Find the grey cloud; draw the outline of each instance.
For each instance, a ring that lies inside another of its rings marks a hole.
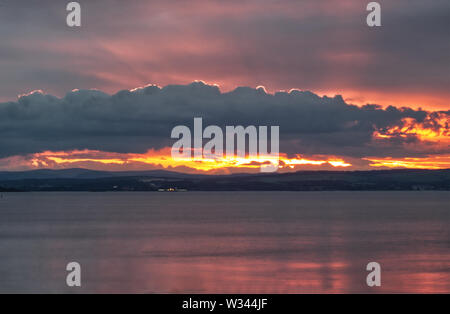
[[[71,91],[63,98],[36,93],[19,98],[17,102],[0,103],[0,157],[5,157],[40,152],[47,150],[57,151],[79,149],[142,153],[151,148],[156,149],[172,145],[173,141],[170,137],[171,129],[178,124],[192,126],[194,117],[202,117],[205,125],[276,125],[280,126],[281,150],[289,154],[332,154],[352,157],[373,156],[409,156],[429,153],[417,139],[397,137],[383,144],[373,142],[373,130],[402,125],[402,119],[411,118],[418,122],[427,121],[432,124],[439,114],[407,108],[390,107],[383,109],[375,105],[359,107],[346,103],[341,96],[330,97],[320,97],[310,92],[295,91],[269,94],[262,89],[240,87],[224,94],[218,87],[198,82],[187,85],[170,85],[163,88],[151,86],[132,91],[124,90],[112,95],[96,90]],[[431,153],[449,153],[450,149],[445,147]],[[417,147],[405,146],[406,141],[416,141]],[[440,114],[450,116],[448,111]]]
[[[3,0],[4,5],[0,11],[0,82],[0,98],[11,99],[25,90],[40,88],[62,96],[69,86],[81,88],[103,87],[109,92],[128,87],[126,81],[132,79],[131,84],[150,82],[165,84],[184,82],[199,79],[254,86],[263,84],[275,89],[288,89],[294,87],[317,91],[359,89],[381,92],[414,93],[431,93],[440,98],[447,97],[450,80],[450,42],[447,37],[450,26],[450,2],[446,0],[381,0],[383,28],[371,29],[365,26],[366,2],[350,0],[304,1],[294,0],[273,1],[265,0],[227,1],[213,0],[170,1],[154,0],[150,1],[138,0],[123,1],[115,0],[80,1],[83,7],[83,27],[75,31],[65,27],[65,2],[46,0]],[[106,49],[105,44],[116,45],[133,56]],[[185,49],[192,43],[203,49]],[[130,74],[121,81],[125,73]],[[105,77],[101,73],[111,74]],[[425,106],[429,104],[413,103]]]

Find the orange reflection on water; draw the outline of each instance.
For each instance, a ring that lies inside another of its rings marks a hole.
[[[448,246],[448,207],[450,195],[444,191],[419,193],[409,192],[268,192],[142,193],[21,193],[11,194],[1,201],[0,221],[8,221],[0,226],[0,233],[10,235],[0,238],[0,255],[9,257],[0,259],[0,268],[5,270],[0,285],[0,292],[24,291],[37,292],[72,292],[65,283],[65,273],[61,271],[67,263],[67,256],[74,256],[83,268],[83,285],[79,292],[172,293],[376,293],[381,292],[404,293],[450,293],[450,252]],[[382,287],[370,288],[366,285],[366,265],[373,261],[380,263],[382,270]]]

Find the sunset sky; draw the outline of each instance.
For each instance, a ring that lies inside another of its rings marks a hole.
[[[379,1],[382,8],[382,27],[371,28],[366,25],[367,1],[351,0],[150,0],[111,0],[79,1],[82,8],[82,27],[73,29],[66,25],[66,1],[34,0],[0,0],[0,170],[22,170],[42,168],[83,168],[115,170],[165,169],[189,172],[225,173],[257,170],[260,160],[241,160],[235,159],[208,161],[173,160],[170,155],[171,129],[180,124],[191,126],[195,117],[203,117],[205,125],[280,125],[281,171],[308,169],[344,170],[406,168],[450,169],[450,0],[403,0]]]

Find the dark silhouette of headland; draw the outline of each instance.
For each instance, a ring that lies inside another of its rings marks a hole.
[[[40,170],[20,172],[0,172],[0,192],[37,191],[173,191],[334,191],[353,191],[364,190],[368,191],[423,190],[450,190],[450,169],[440,170],[423,170],[417,169],[362,171],[303,171],[292,173],[255,174],[209,175],[187,174],[160,170],[150,171],[139,171],[117,172],[97,171],[82,169],[50,170]]]

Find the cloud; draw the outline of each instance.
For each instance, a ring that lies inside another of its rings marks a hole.
[[[150,81],[163,85],[172,84],[186,84],[198,78],[218,83],[227,91],[241,85],[250,86],[267,85],[273,90],[297,88],[314,91],[321,94],[338,92],[361,103],[370,102],[414,106],[448,108],[450,73],[450,42],[447,37],[450,26],[450,2],[446,0],[400,0],[394,1],[382,0],[382,28],[372,29],[365,24],[367,2],[348,0],[313,1],[309,0],[227,0],[153,1],[135,0],[126,1],[112,0],[81,1],[83,26],[79,29],[70,29],[65,24],[65,2],[46,0],[3,0],[4,5],[0,11],[0,68],[0,99],[9,100],[26,90],[41,89],[59,96],[73,88],[98,88],[111,93],[121,89],[142,85]]]
[[[450,111],[430,112],[405,108],[388,107],[384,109],[376,105],[357,106],[346,103],[341,96],[321,97],[311,92],[294,90],[289,92],[267,93],[261,88],[240,87],[230,92],[222,92],[217,86],[195,82],[187,85],[169,85],[165,87],[149,86],[132,90],[124,90],[112,95],[96,90],[75,90],[60,98],[37,91],[20,97],[16,102],[0,103],[0,158],[50,151],[90,150],[118,153],[131,153],[142,154],[151,149],[156,150],[171,146],[174,141],[170,137],[172,128],[178,125],[192,126],[194,117],[202,117],[204,125],[218,125],[222,127],[229,125],[280,126],[280,151],[290,156],[297,154],[345,156],[351,158],[360,158],[368,156],[391,157],[417,157],[450,153],[449,132]]]

